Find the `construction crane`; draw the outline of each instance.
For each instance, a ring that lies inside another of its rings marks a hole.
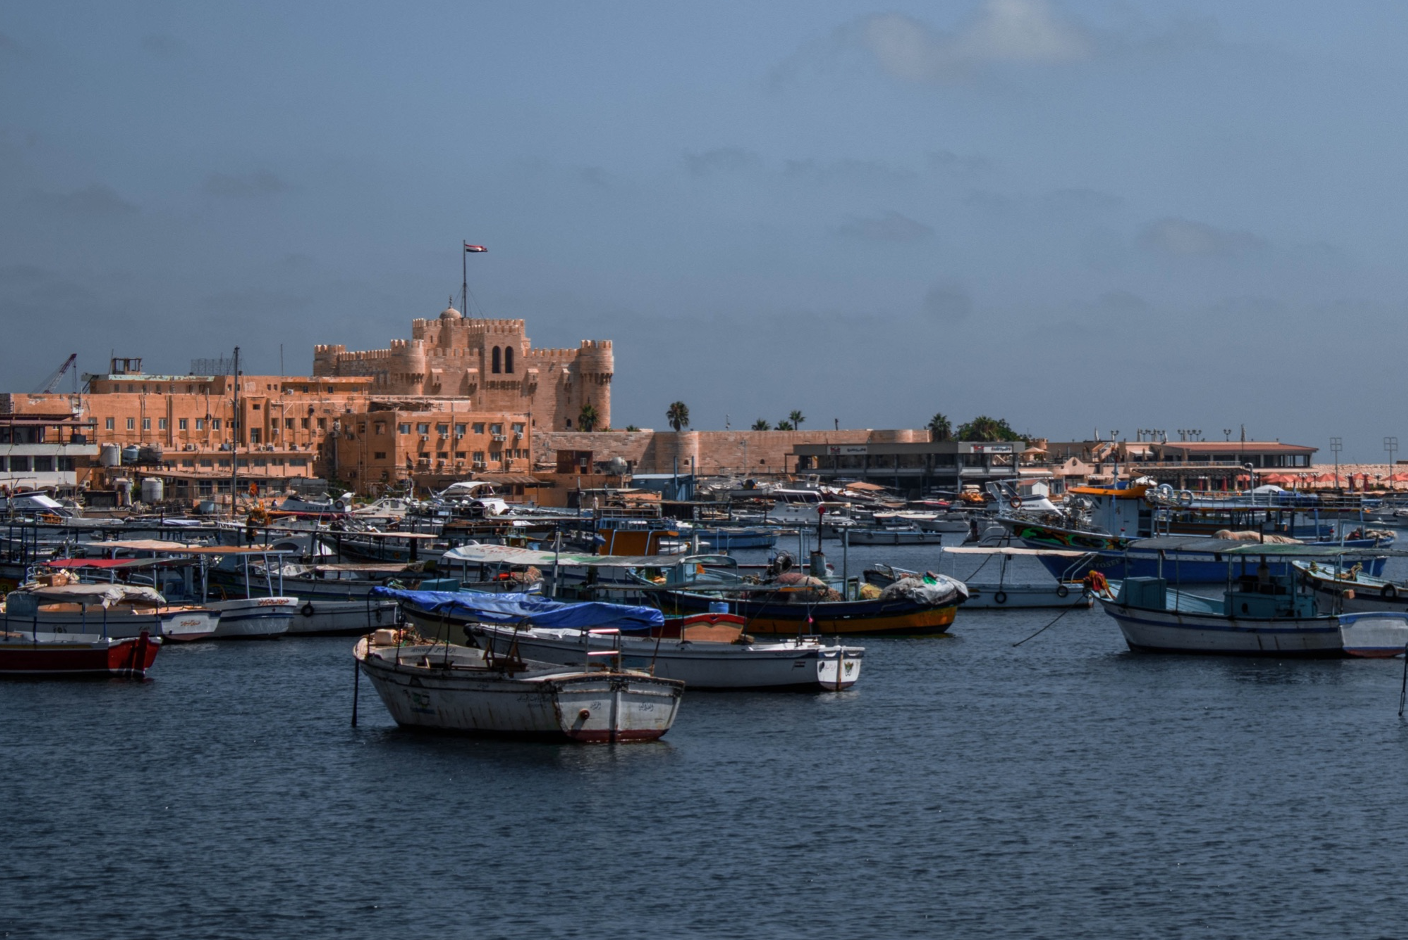
[[[45,394],[54,392],[62,378],[76,363],[77,354],[75,353],[69,356],[58,369],[57,369],[36,389],[35,394]]]

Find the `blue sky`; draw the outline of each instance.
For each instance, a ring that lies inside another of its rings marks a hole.
[[[1029,433],[1065,438],[1112,430],[1247,427],[1249,435],[1324,446],[1343,435],[1348,458],[1378,459],[1384,435],[1408,433],[1399,420],[1407,131],[1394,105],[1407,89],[1408,8],[1398,4],[968,1],[959,3],[579,4],[0,4],[0,303],[9,340],[0,346],[3,387],[30,390],[72,350],[93,370],[114,350],[175,373],[239,344],[252,369],[305,371],[315,342],[379,348],[458,290],[461,239],[490,247],[471,261],[472,314],[525,318],[536,346],[615,340],[614,424],[662,427],[668,402],[686,400],[697,428],[736,426],[802,409],[812,426],[915,427],[940,410],[957,421],[988,412]]]

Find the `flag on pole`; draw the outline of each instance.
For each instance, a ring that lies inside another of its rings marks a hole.
[[[464,243],[464,250],[467,252],[486,252],[488,249],[481,245],[472,245],[468,243]]]

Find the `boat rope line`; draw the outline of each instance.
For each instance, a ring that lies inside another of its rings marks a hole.
[[[1398,714],[1401,719],[1404,715],[1405,709],[1405,704],[1408,704],[1408,645],[1405,645],[1405,662],[1404,667],[1403,682],[1400,694],[1400,700]]]
[[[1076,609],[1075,604],[1067,607],[1051,621],[1034,633],[1024,639],[1012,644],[1014,648],[1021,645],[1040,634],[1052,626],[1063,617],[1072,610]]]
[[[988,555],[972,573],[962,580],[966,582],[970,580],[979,573],[986,564],[996,555],[993,554]]]

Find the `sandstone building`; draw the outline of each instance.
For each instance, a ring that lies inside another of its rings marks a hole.
[[[529,415],[529,426],[547,430],[576,428],[584,405],[591,404],[597,415],[596,428],[609,428],[613,354],[610,340],[582,340],[578,349],[533,349],[521,319],[467,319],[451,306],[434,319],[416,318],[412,323],[410,339],[393,339],[387,349],[347,351],[344,345],[318,345],[314,351],[313,377],[370,377],[370,394],[376,396],[410,396],[467,400],[465,407],[477,411]]]

